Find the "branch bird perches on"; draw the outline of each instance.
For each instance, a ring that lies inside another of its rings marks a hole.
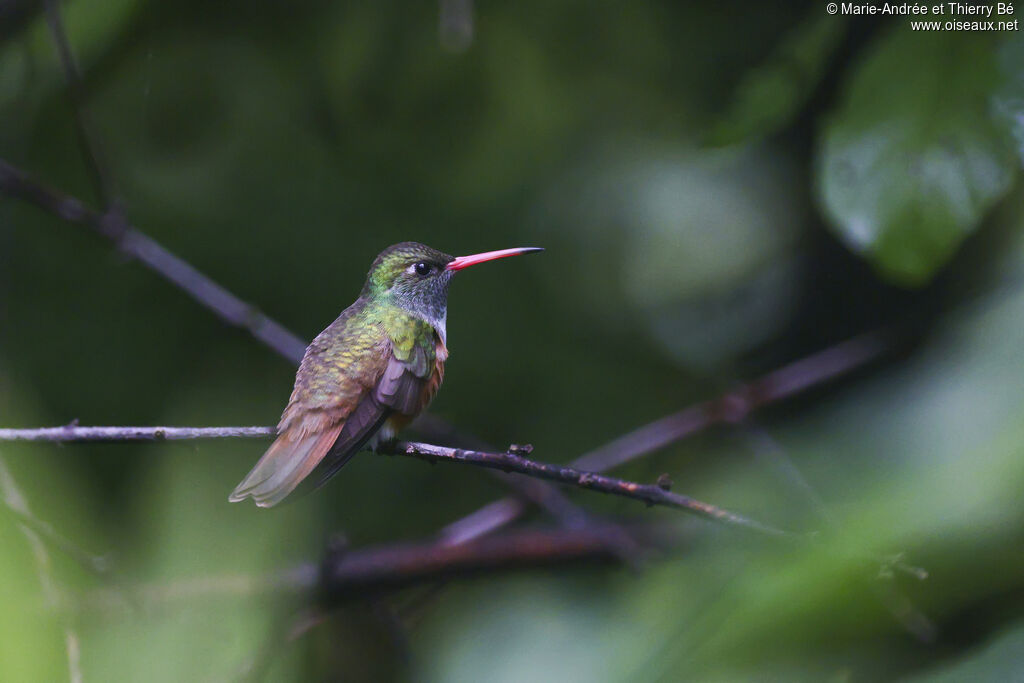
[[[453,448],[423,443],[399,441],[381,446],[378,452],[385,455],[404,455],[431,462],[453,462],[524,475],[603,493],[639,500],[648,504],[677,508],[710,520],[772,536],[790,536],[787,532],[724,509],[668,490],[669,486],[663,481],[656,484],[644,484],[569,467],[540,462],[522,455],[533,450],[530,446],[514,446],[504,453]],[[97,442],[127,442],[219,438],[249,438],[272,437],[277,433],[274,427],[98,427],[73,425],[61,427],[34,429],[0,429],[0,441]]]

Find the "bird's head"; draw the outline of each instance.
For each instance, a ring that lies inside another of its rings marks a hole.
[[[454,257],[417,242],[403,242],[389,247],[377,256],[370,268],[362,294],[365,297],[380,297],[389,299],[394,303],[431,321],[443,321],[446,313],[448,286],[455,273],[469,266],[514,255],[542,251],[542,248],[515,248],[458,257]]]

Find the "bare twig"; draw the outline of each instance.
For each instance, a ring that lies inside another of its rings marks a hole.
[[[514,472],[603,493],[635,499],[649,504],[678,508],[710,520],[774,536],[789,536],[784,531],[689,497],[671,492],[656,484],[642,484],[569,467],[539,462],[511,452],[503,453],[494,453],[466,450],[413,442],[397,442],[391,450],[382,451],[387,454],[412,456],[430,462],[444,461],[464,463],[507,472]]]
[[[877,358],[891,346],[886,332],[871,332],[851,339],[786,365],[711,400],[702,402],[647,424],[573,460],[571,466],[584,471],[603,472],[716,425],[737,423],[759,408],[791,397],[863,366]],[[460,543],[493,532],[520,517],[527,510],[520,500],[505,498],[485,506],[445,527],[441,534],[451,543]]]
[[[548,512],[566,528],[577,528],[599,521],[594,514],[574,504],[561,488],[545,481],[518,474],[506,474],[491,470],[490,474],[507,486],[511,487],[517,495],[507,498],[513,506],[525,513],[529,502]],[[413,426],[413,431],[421,431],[432,440],[480,451],[494,451],[494,447],[478,438],[456,429],[449,423],[433,415],[427,414],[420,417]],[[635,569],[640,567],[636,564],[637,550],[629,535],[623,531],[620,535],[619,552],[621,559]]]
[[[276,435],[276,428],[269,426],[235,427],[133,427],[81,426],[73,424],[61,427],[30,429],[0,429],[0,441],[92,442],[127,442],[232,438],[255,438],[270,437]]]

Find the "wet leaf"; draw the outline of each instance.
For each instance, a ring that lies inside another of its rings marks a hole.
[[[843,103],[824,128],[819,151],[819,200],[833,228],[850,248],[866,257],[885,279],[908,286],[924,285],[951,256],[965,237],[977,229],[987,210],[1010,189],[1016,165],[1005,120],[992,115],[992,95],[1004,77],[997,63],[997,43],[969,33],[910,33],[901,26],[872,47],[851,78]]]

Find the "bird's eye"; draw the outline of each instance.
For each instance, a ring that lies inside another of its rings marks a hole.
[[[423,262],[419,262],[414,265],[414,270],[418,275],[423,276],[429,275],[432,270],[432,266],[430,264]]]

